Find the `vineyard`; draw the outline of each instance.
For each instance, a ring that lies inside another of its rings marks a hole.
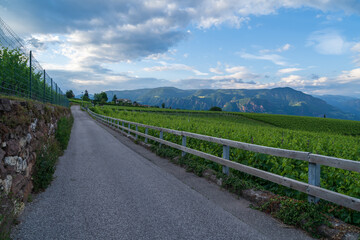
[[[139,123],[195,133],[271,147],[308,152],[352,160],[360,161],[360,138],[357,136],[360,122],[319,118],[299,118],[290,116],[259,114],[214,113],[206,112],[169,110],[158,111],[140,108],[134,109],[126,107],[103,106],[89,108],[94,112],[104,115]],[[308,163],[303,161],[279,157],[231,148],[230,153],[230,160],[303,182],[308,182]],[[321,166],[321,187],[360,199],[360,173],[339,169],[325,166]],[[230,170],[232,175],[258,184],[263,188],[278,194],[300,199],[306,199],[306,194],[249,175],[235,170]],[[215,143],[190,138],[186,140],[188,147],[220,157],[223,152],[223,146]],[[360,213],[340,208],[335,211],[333,205],[326,203],[323,207],[343,220],[360,225]],[[203,169],[210,168],[221,174],[222,166],[216,163],[195,156],[191,156],[193,168],[201,173]],[[163,138],[174,143],[181,144],[182,137],[164,133]],[[159,138],[159,132],[149,129],[148,134]],[[328,125],[332,126],[331,131],[327,130]],[[144,132],[143,128],[139,127],[139,131]],[[179,156],[180,151],[174,150]],[[315,129],[312,125],[319,126]],[[294,130],[298,125],[299,130]],[[284,122],[279,121],[284,118]],[[351,129],[356,130],[351,133]]]

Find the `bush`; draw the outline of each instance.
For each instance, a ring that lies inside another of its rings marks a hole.
[[[53,179],[53,175],[55,171],[55,165],[59,156],[61,156],[63,151],[67,148],[73,122],[73,118],[72,116],[69,118],[63,117],[58,121],[58,125],[57,129],[55,133],[55,138],[52,138],[46,142],[41,149],[37,151],[37,156],[33,178],[34,192],[38,192],[46,189]]]
[[[35,170],[33,175],[33,179],[34,191],[38,192],[47,188],[47,187],[51,182],[53,178],[53,175],[55,171],[55,165],[58,158],[60,156],[61,150],[59,143],[55,139],[51,139],[48,143],[43,146],[37,153],[37,157],[35,166]]]
[[[215,106],[214,106],[210,108],[209,111],[222,111],[222,108]]]
[[[65,150],[67,148],[68,142],[70,138],[71,131],[72,125],[74,120],[72,116],[70,118],[64,117],[59,120],[57,124],[58,124],[57,131],[56,129],[55,137],[58,142],[60,146],[61,150]]]

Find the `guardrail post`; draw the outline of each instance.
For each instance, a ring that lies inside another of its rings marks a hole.
[[[128,125],[128,130],[129,128],[128,134],[130,135],[131,124],[129,122]]]
[[[186,147],[186,136],[182,136],[182,146]],[[180,156],[184,157],[186,154],[186,152],[184,151],[182,151],[182,155]]]
[[[135,135],[136,141],[138,139],[138,135],[137,134]],[[136,131],[138,131],[138,125],[136,125]]]
[[[308,183],[315,186],[320,186],[320,173],[321,167],[320,169],[320,164],[313,163],[309,162],[308,167]],[[311,203],[318,203],[320,199],[314,196],[308,195],[308,201]]]
[[[125,132],[124,128],[125,126],[123,120],[122,122],[122,128],[123,126],[122,132]]]
[[[148,135],[148,128],[145,128],[145,134]],[[145,137],[145,143],[148,143],[148,139],[149,138]]]
[[[160,139],[163,139],[163,131],[160,131]],[[159,146],[160,146],[161,148],[162,144],[161,142]]]
[[[229,146],[225,145],[223,145],[223,158],[229,160],[230,148]],[[229,176],[229,167],[223,165],[222,167],[222,171],[224,175],[225,174]]]

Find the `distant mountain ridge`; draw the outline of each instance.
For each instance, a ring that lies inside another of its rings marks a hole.
[[[349,97],[345,96],[335,95],[324,95],[320,96],[314,96],[323,100],[329,104],[340,109],[345,113],[354,114],[356,119],[360,119],[360,98]]]
[[[264,89],[255,90],[239,89],[216,89],[184,90],[171,87],[161,87],[160,88],[117,91],[106,91],[108,99],[112,99],[115,94],[119,98],[125,98],[142,104],[160,106],[164,102],[166,107],[194,110],[207,110],[214,106],[221,107],[224,111],[243,112],[252,112],[293,115],[320,117],[326,116],[326,117],[346,119],[357,119],[357,115],[344,112],[338,108],[329,104],[323,100],[293,89],[288,87],[284,88]]]

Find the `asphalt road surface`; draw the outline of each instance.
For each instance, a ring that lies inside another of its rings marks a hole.
[[[13,229],[12,238],[17,239],[128,239],[291,239],[308,239],[309,237],[301,231],[284,225],[265,214],[249,208],[249,202],[237,198],[216,185],[185,171],[130,141],[125,137],[93,120],[76,105],[72,110],[75,120],[68,148],[59,160],[54,180],[47,190],[35,197],[34,201],[28,205],[20,218],[20,224]]]

